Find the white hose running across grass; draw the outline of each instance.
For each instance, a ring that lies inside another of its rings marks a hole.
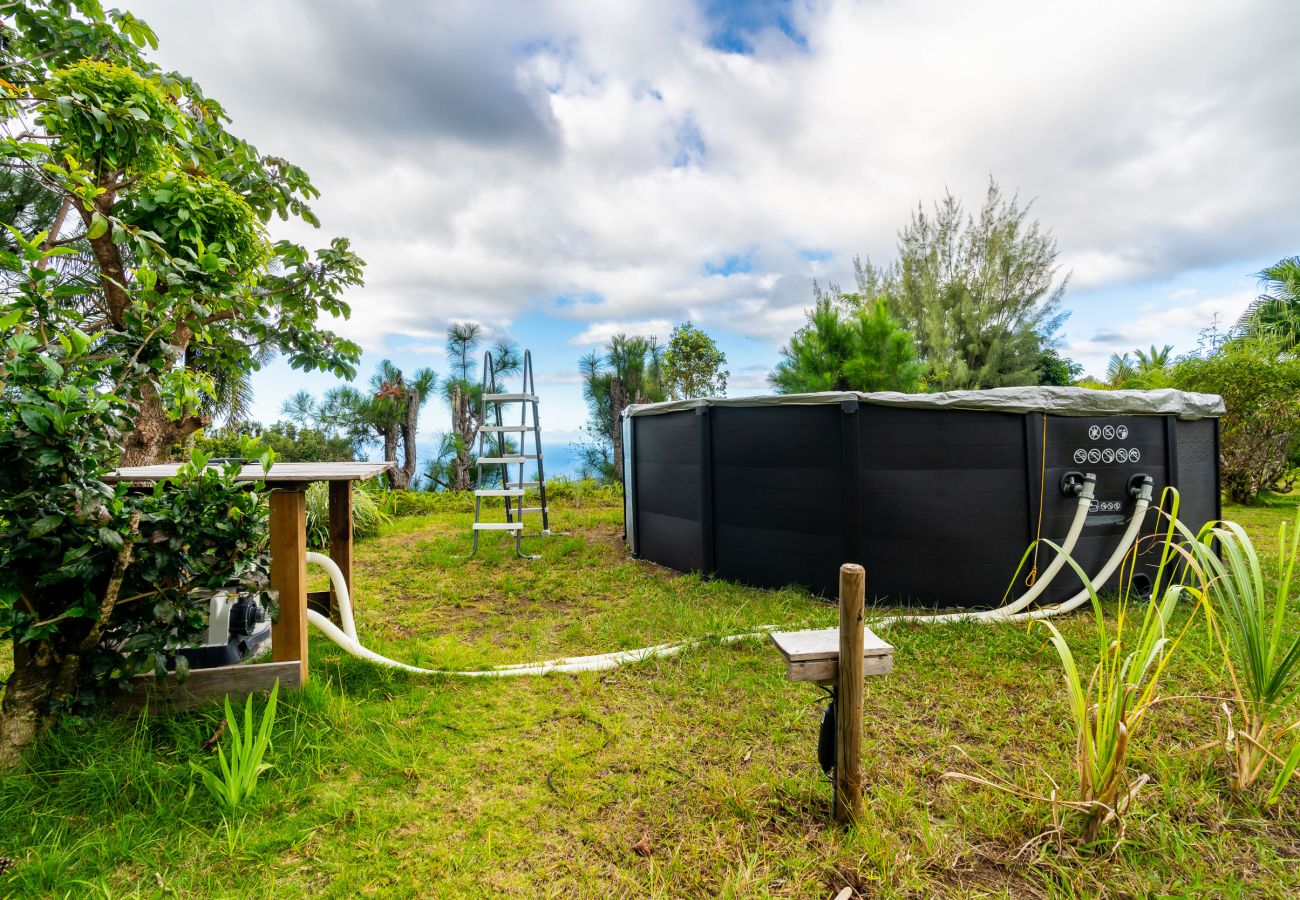
[[[350,595],[341,570],[329,556],[308,551],[305,562],[321,566],[328,573],[338,605],[341,628],[316,611],[308,610],[308,620],[332,641],[354,657],[412,673],[467,678],[496,678],[610,670],[628,663],[673,656],[712,638],[689,639],[630,650],[594,655],[562,658],[532,663],[503,665],[483,670],[447,670],[422,668],[390,659],[363,646],[357,635]],[[907,621],[927,623],[964,621],[1009,622],[1047,618],[1074,610],[1105,584],[1137,540],[1152,494],[1152,482],[1148,479],[1143,484],[1129,525],[1110,558],[1085,588],[1064,603],[1028,612],[1021,612],[1042,594],[1060,571],[1079,539],[1093,496],[1095,480],[1089,475],[1085,480],[1070,530],[1052,562],[1026,593],[1009,605],[985,611],[924,616],[893,616],[871,622],[872,627]],[[715,639],[725,643],[760,638],[780,626],[766,625]]]
[[[642,648],[596,655],[562,658],[532,663],[497,666],[490,669],[459,671],[421,668],[387,658],[363,646],[357,636],[350,596],[341,571],[333,560],[323,554],[307,552],[306,563],[322,566],[329,575],[338,604],[342,630],[323,615],[313,610],[308,610],[308,620],[345,651],[355,657],[413,673],[471,678],[493,678],[542,675],[550,673],[572,673],[610,670],[627,663],[672,656],[704,642],[710,638],[689,639]],[[743,632],[718,638],[723,644],[762,637],[778,626],[762,626]]]

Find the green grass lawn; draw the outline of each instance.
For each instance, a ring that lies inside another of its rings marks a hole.
[[[1021,848],[1050,825],[1049,810],[991,790],[941,779],[946,771],[987,771],[1045,794],[1054,781],[1072,791],[1072,733],[1057,660],[1042,629],[964,624],[895,628],[896,671],[868,681],[864,757],[868,812],[858,827],[843,832],[828,826],[831,792],[814,759],[821,691],[786,681],[777,652],[765,642],[708,644],[686,653],[609,672],[496,681],[409,676],[360,663],[313,636],[311,686],[283,698],[267,775],[244,817],[226,823],[190,772],[190,761],[212,762],[201,744],[215,732],[219,710],[66,723],[35,753],[30,771],[0,780],[0,854],[16,861],[0,879],[0,894],[19,896],[192,896],[828,897],[847,884],[864,896],[1025,896],[1170,895],[1284,897],[1300,895],[1300,788],[1270,808],[1259,795],[1229,796],[1220,760],[1210,753],[1178,753],[1214,738],[1213,703],[1193,699],[1159,705],[1134,744],[1133,767],[1154,777],[1128,818],[1125,840],[1110,854]],[[795,591],[768,592],[701,580],[625,558],[617,508],[559,509],[553,525],[571,535],[529,542],[544,560],[515,560],[508,538],[489,537],[482,557],[467,561],[469,516],[450,513],[398,521],[357,550],[358,629],[367,645],[392,657],[426,666],[473,667],[620,649],[774,623],[796,627],[833,625],[835,608]],[[1194,628],[1172,668],[1165,694],[1209,694],[1217,689],[1218,669],[1201,628]],[[1270,500],[1268,506],[1227,510],[1270,547],[1279,520],[1294,514],[1294,501]],[[1088,618],[1075,616],[1062,627],[1082,647]]]

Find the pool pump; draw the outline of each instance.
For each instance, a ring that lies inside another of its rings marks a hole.
[[[204,645],[181,649],[177,652],[189,661],[191,668],[210,668],[238,663],[251,655],[255,655],[270,636],[270,623],[265,609],[249,596],[219,591],[210,598],[208,629]]]

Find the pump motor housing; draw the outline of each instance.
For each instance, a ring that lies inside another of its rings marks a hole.
[[[178,654],[186,658],[192,668],[210,668],[234,664],[257,653],[270,637],[271,627],[265,610],[251,596],[222,590],[215,593],[209,598],[208,630],[203,644],[195,647],[179,649]]]
[[[636,558],[770,589],[793,585],[833,598],[841,563],[856,562],[866,567],[869,600],[937,607],[991,607],[1013,599],[1025,590],[1026,569],[1012,583],[1022,556],[1037,536],[1061,544],[1076,510],[1078,492],[1070,476],[1096,475],[1095,497],[1073,557],[1086,572],[1096,571],[1113,551],[1135,506],[1131,485],[1142,474],[1154,479],[1154,507],[1168,485],[1179,489],[1178,515],[1193,531],[1220,515],[1219,428],[1224,403],[1218,396],[1173,391],[1096,391],[1078,388],[1032,387],[920,395],[835,393],[678,401],[629,407],[623,418],[625,525],[628,543]],[[1081,581],[1068,569],[1058,575],[1041,602],[1059,602],[1078,592]],[[1149,580],[1159,560],[1147,541],[1136,571]],[[1040,544],[1039,569],[1045,568],[1053,551]]]

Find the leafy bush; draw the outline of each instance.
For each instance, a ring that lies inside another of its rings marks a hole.
[[[1288,475],[1288,456],[1300,431],[1300,355],[1280,353],[1276,344],[1262,339],[1238,339],[1207,355],[1183,358],[1174,368],[1173,379],[1176,388],[1222,395],[1227,409],[1220,426],[1222,480],[1229,495],[1234,502],[1253,503],[1261,490],[1289,491],[1293,484]]]
[[[328,485],[321,482],[311,483],[306,492],[306,528],[308,546],[317,549],[326,549],[329,545]],[[353,490],[353,534],[355,538],[374,537],[389,520],[371,494],[363,489]]]
[[[241,423],[196,436],[194,447],[213,457],[237,457],[241,455],[241,448],[249,438],[256,438],[264,448],[273,451],[277,460],[287,462],[322,462],[351,461],[355,458],[353,442],[345,437],[333,436],[321,430],[283,421],[279,421],[265,427],[255,422]]]
[[[5,345],[0,367],[0,641],[15,640],[15,665],[0,705],[0,771],[18,764],[21,752],[59,712],[113,684],[129,685],[130,676],[143,670],[163,671],[176,649],[192,644],[204,631],[210,595],[235,580],[269,604],[264,547],[267,512],[256,487],[235,482],[239,467],[206,467],[207,458],[197,453],[174,481],[141,492],[105,483],[102,476],[115,465],[132,409],[109,376],[130,348],[95,342],[80,328],[80,316],[53,302],[60,276],[42,265],[41,234],[29,241],[12,231],[24,254],[22,260],[0,253],[2,265],[15,273],[9,299],[0,309],[0,340]],[[185,662],[177,660],[178,674],[185,675]]]

